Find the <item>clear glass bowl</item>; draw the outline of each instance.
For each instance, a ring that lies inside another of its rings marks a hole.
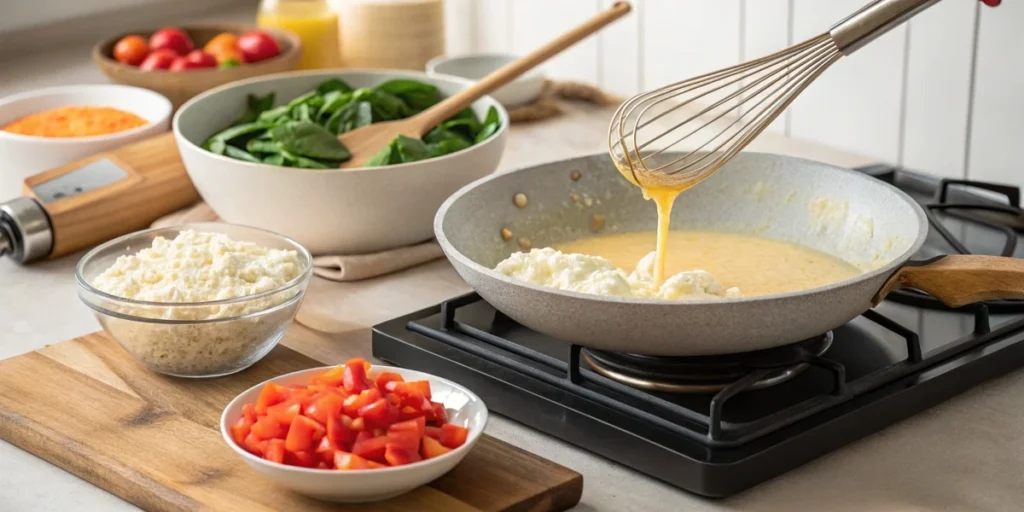
[[[140,231],[117,238],[93,249],[81,259],[76,268],[79,298],[92,310],[103,327],[123,348],[151,370],[173,376],[194,378],[223,376],[243,370],[257,362],[274,348],[295,316],[312,273],[312,259],[308,251],[294,240],[271,232],[249,227],[222,223],[195,223]],[[223,233],[235,240],[252,242],[264,247],[296,251],[301,267],[299,276],[275,289],[238,298],[203,302],[146,302],[114,296],[94,288],[91,283],[121,256],[134,254],[150,246],[156,237],[173,238],[186,229]]]

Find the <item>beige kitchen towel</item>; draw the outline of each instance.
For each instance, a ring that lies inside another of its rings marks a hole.
[[[616,105],[622,102],[621,98],[606,92],[593,85],[579,82],[547,80],[539,97],[531,103],[511,108],[508,111],[511,123],[518,123],[538,121],[561,115],[564,111],[559,104],[560,100],[588,102],[600,106]]]
[[[313,258],[313,274],[326,279],[336,281],[356,281],[393,273],[437,259],[444,255],[437,241],[431,240],[423,243],[370,254],[350,255],[324,255]],[[158,219],[151,227],[166,227],[185,223],[206,222],[216,222],[221,220],[205,202],[200,202],[193,206]]]

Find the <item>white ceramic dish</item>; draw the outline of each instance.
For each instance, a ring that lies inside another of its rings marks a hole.
[[[108,150],[167,131],[172,110],[171,102],[162,95],[146,89],[110,84],[104,85],[76,85],[48,88],[16,94],[0,99],[0,127],[34,113],[66,106],[107,106],[133,113],[149,121],[146,125],[114,134],[75,138],[52,138],[21,135],[0,130],[0,155],[4,156],[0,168],[0,201],[20,195],[23,180],[30,176],[93,154]]]
[[[250,225],[277,232],[295,239],[315,254],[353,254],[373,252],[420,242],[433,238],[432,218],[443,201],[461,187],[496,170],[506,143],[509,122],[506,111],[493,98],[485,97],[472,104],[472,108],[482,120],[490,106],[497,107],[502,126],[495,135],[464,150],[437,158],[385,167],[342,170],[309,170],[246,162],[210,153],[199,147],[206,138],[230,124],[242,111],[247,95],[275,93],[279,105],[315,88],[322,80],[339,77],[355,87],[372,86],[394,78],[409,78],[435,84],[446,97],[470,86],[470,81],[455,78],[429,77],[419,72],[382,70],[332,70],[282,73],[231,83],[200,94],[182,106],[174,118],[173,127],[180,152],[191,180],[203,198],[220,217],[228,222]]]
[[[394,367],[374,365],[368,374],[372,377],[383,371],[400,373],[406,381],[425,380],[430,382],[433,401],[444,404],[448,414],[449,422],[469,429],[469,435],[465,444],[445,455],[404,466],[377,469],[340,471],[302,468],[269,462],[246,451],[234,442],[230,434],[230,426],[242,416],[242,408],[247,403],[254,403],[265,384],[270,381],[285,386],[306,384],[312,374],[324,371],[330,367],[319,367],[287,374],[256,385],[242,393],[228,404],[221,417],[220,426],[224,441],[253,469],[279,485],[309,496],[326,501],[356,503],[382,500],[402,494],[433,481],[451,470],[467,455],[484,431],[488,418],[488,411],[482,400],[469,390],[448,380],[421,372]]]
[[[456,56],[442,56],[434,58],[427,63],[427,73],[431,76],[451,76],[476,81],[520,57],[516,55],[495,53],[489,54],[471,54]],[[540,95],[544,87],[545,77],[540,68],[536,68],[490,94],[499,102],[506,107],[512,107],[532,102]]]

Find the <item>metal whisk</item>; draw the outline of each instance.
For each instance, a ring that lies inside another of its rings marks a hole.
[[[842,56],[848,55],[939,0],[876,0],[870,4],[836,24],[827,32],[781,51],[749,62],[706,74],[632,97],[618,108],[609,127],[609,152],[621,172],[635,184],[647,187],[686,187],[697,183],[717,170],[759,134],[811,83]]]

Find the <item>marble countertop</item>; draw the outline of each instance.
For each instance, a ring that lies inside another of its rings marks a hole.
[[[584,474],[584,498],[576,510],[642,511],[665,510],[709,511],[888,510],[912,511],[933,510],[1016,510],[1024,504],[1024,399],[1024,372],[1018,372],[984,385],[928,411],[727,500],[706,500],[669,486],[540,433],[496,416],[487,432]],[[0,358],[9,357],[99,329],[97,323],[77,298],[72,272],[79,254],[23,267],[6,260],[0,261]],[[125,501],[0,440],[0,511],[124,511],[137,509]],[[87,47],[36,53],[26,60],[4,62],[0,96],[47,85],[104,82],[103,76],[90,64]],[[864,158],[839,158],[799,142],[768,137],[761,140],[759,148],[841,161],[849,165],[866,162]],[[208,21],[237,21],[251,15],[246,11],[227,11],[203,18]]]

